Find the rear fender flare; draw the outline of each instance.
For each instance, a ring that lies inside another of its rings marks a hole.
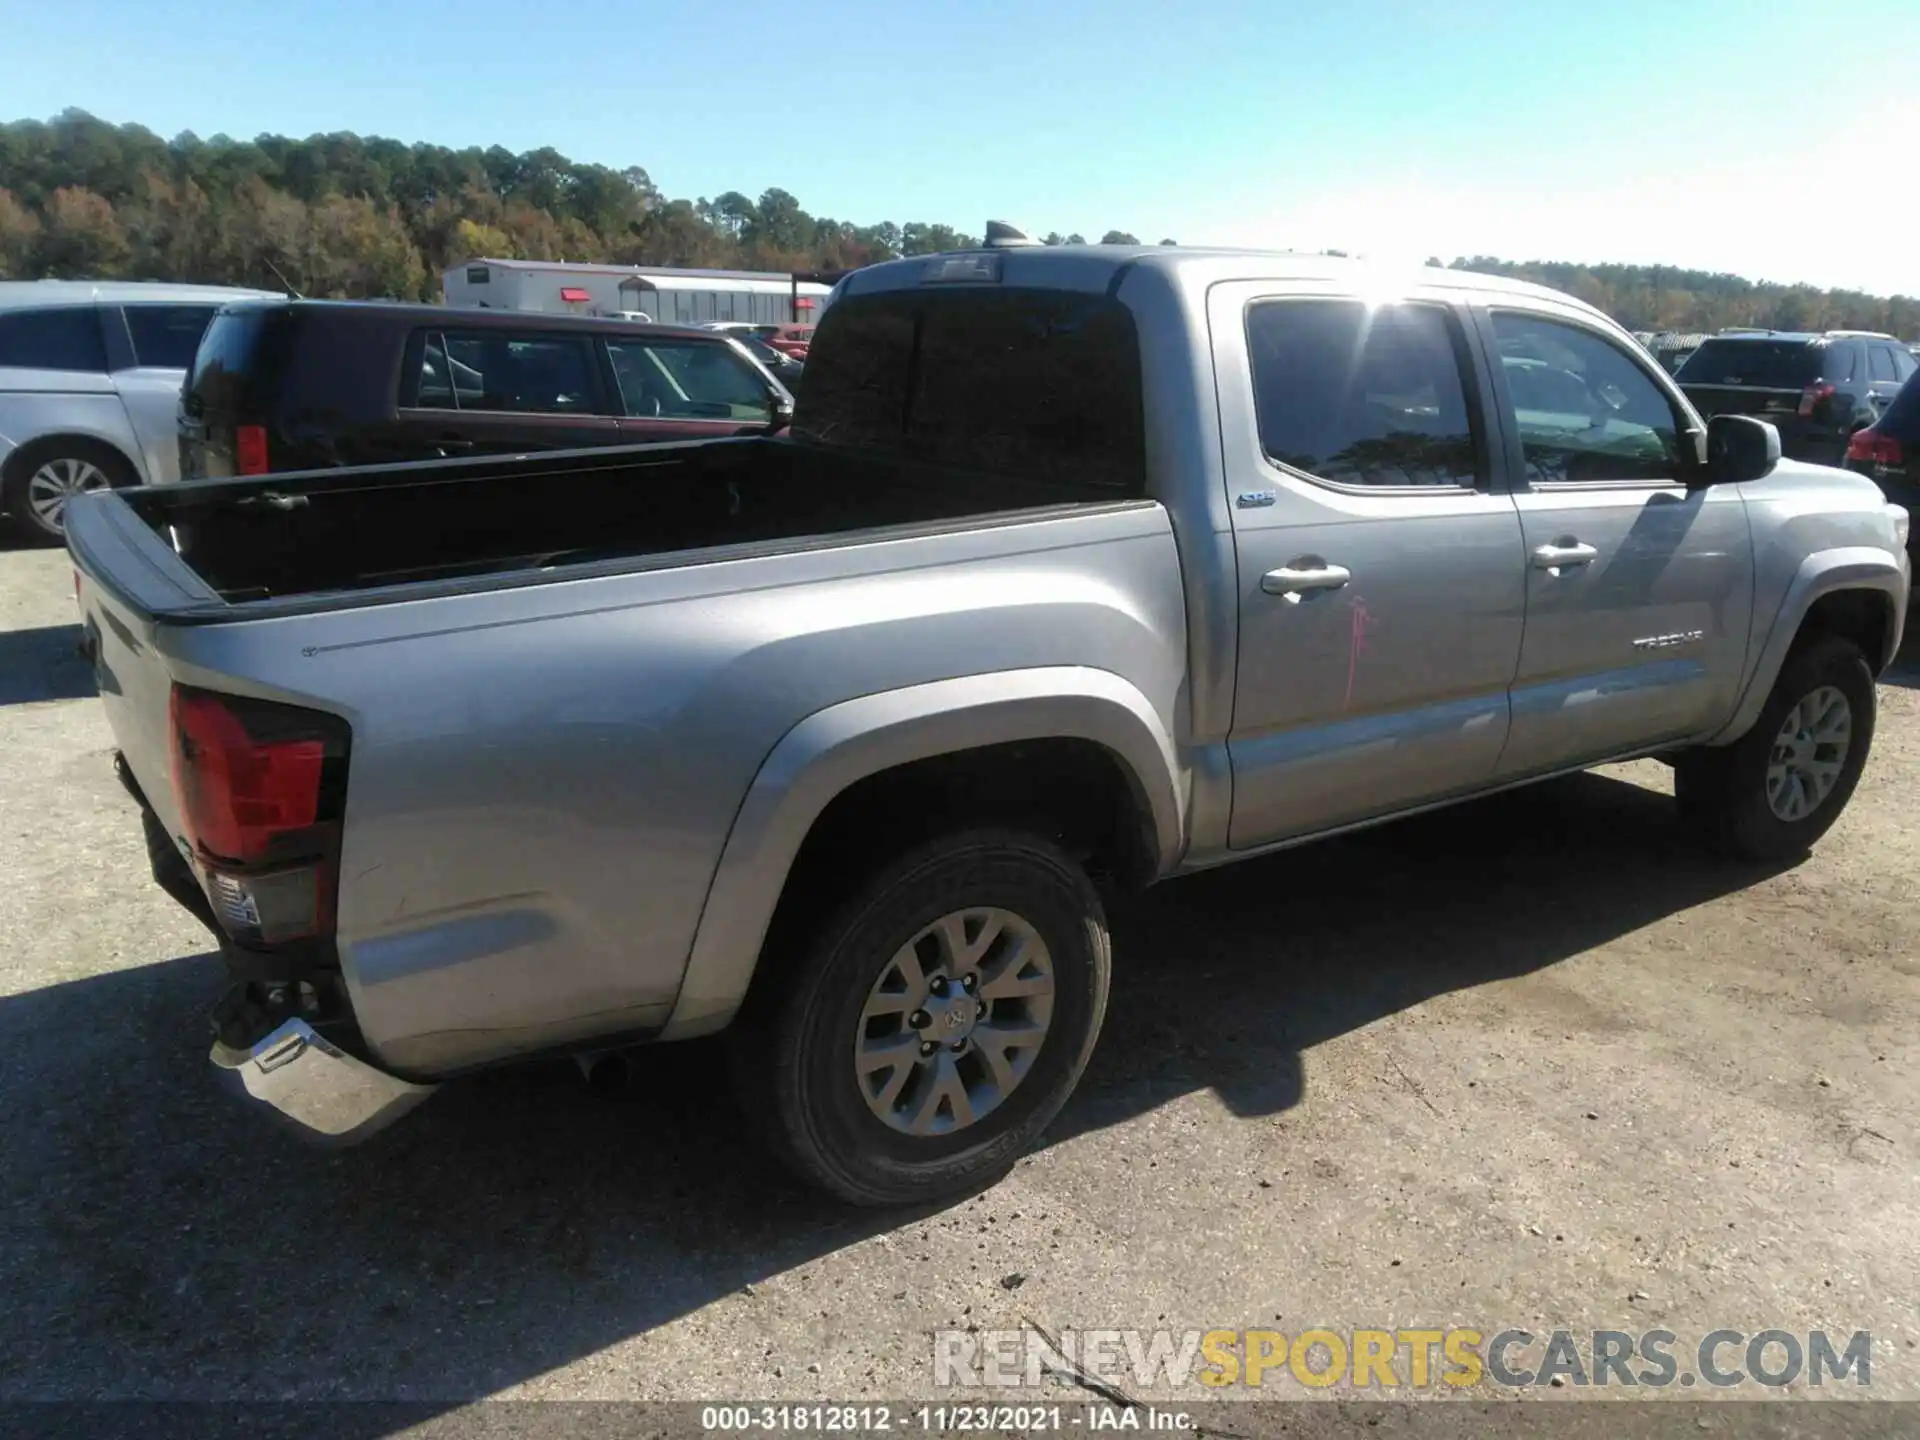
[[[1905,617],[1904,604],[1910,580],[1902,557],[1872,546],[1850,546],[1814,552],[1804,559],[1777,610],[1730,723],[1706,742],[1712,746],[1733,743],[1757,722],[1789,652],[1814,604],[1825,596],[1848,590],[1872,591],[1882,596],[1888,612],[1883,654],[1866,656],[1877,673],[1889,664],[1900,646]]]
[[[707,897],[675,1006],[660,1038],[675,1039],[718,1031],[732,1019],[746,993],[787,876],[812,826],[834,798],[859,780],[913,761],[994,744],[1049,738],[1085,739],[1104,746],[1126,766],[1150,816],[1160,874],[1172,868],[1182,849],[1185,784],[1172,737],[1143,692],[1112,672],[1079,667],[1045,667],[944,680],[862,697],[819,710],[790,729],[763,761],[736,815]]]

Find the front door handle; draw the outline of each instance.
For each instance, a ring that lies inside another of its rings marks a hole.
[[[1599,551],[1591,545],[1569,540],[1564,542],[1539,546],[1532,552],[1532,564],[1534,568],[1551,571],[1588,564],[1598,557]]]
[[[1317,561],[1300,561],[1268,572],[1262,577],[1261,588],[1265,593],[1294,598],[1310,592],[1343,588],[1351,581],[1351,572],[1345,567]]]

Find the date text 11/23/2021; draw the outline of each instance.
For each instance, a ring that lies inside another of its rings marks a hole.
[[[856,1435],[885,1434],[950,1434],[958,1432],[1029,1434],[1040,1432],[1109,1431],[1190,1432],[1195,1423],[1186,1411],[1168,1408],[1100,1402],[1065,1405],[955,1404],[951,1405],[827,1404],[712,1405],[701,1408],[701,1431],[710,1434],[825,1431]]]

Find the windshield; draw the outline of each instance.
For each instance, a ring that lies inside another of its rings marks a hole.
[[[1677,379],[1686,384],[1716,385],[1779,388],[1800,388],[1819,378],[1824,350],[1803,340],[1785,341],[1723,338],[1706,340],[1679,369]]]

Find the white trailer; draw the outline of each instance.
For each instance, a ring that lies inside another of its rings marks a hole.
[[[442,276],[446,304],[551,313],[599,315],[641,314],[661,323],[697,324],[715,321],[739,321],[763,324],[812,323],[823,312],[831,294],[830,286],[775,272],[676,269],[481,258],[448,268]]]

